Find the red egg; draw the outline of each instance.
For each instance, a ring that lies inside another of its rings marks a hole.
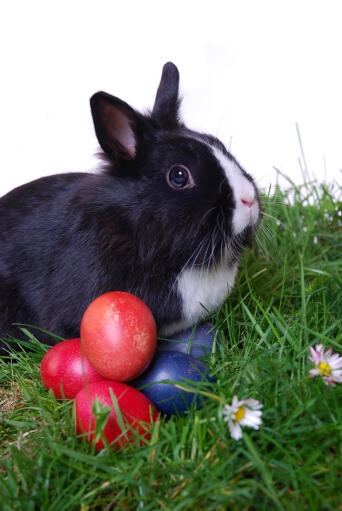
[[[40,366],[40,372],[42,381],[47,390],[52,389],[57,399],[62,399],[62,394],[61,387],[63,387],[63,393],[66,399],[74,398],[79,391],[86,385],[103,379],[91,364],[81,349],[81,343],[80,339],[70,339],[57,344],[47,351],[42,360]]]
[[[103,430],[103,434],[108,443],[112,443],[119,449],[128,443],[133,441],[132,429],[137,431],[141,437],[139,441],[140,445],[144,443],[143,439],[148,440],[150,437],[150,431],[152,423],[158,418],[159,414],[157,410],[150,400],[143,394],[139,391],[123,383],[111,381],[103,381],[93,383],[80,391],[75,398],[76,420],[76,430],[78,434],[87,433],[87,437],[90,443],[94,443],[95,435],[96,419],[92,408],[97,398],[102,406],[110,407],[110,412],[105,426]],[[121,420],[118,416],[112,398],[111,391],[115,397],[121,416]],[[95,447],[98,450],[103,447],[103,442],[101,438],[97,440]],[[120,425],[120,421],[123,428],[123,430]]]
[[[84,351],[95,368],[104,378],[119,381],[129,381],[137,377],[145,371],[152,359],[156,349],[156,325],[152,313],[145,303],[137,297],[129,293],[123,292],[110,292],[100,296],[91,303],[84,313],[81,324],[81,338]]]

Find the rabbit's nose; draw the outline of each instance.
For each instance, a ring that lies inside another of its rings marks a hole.
[[[251,208],[254,202],[254,198],[249,197],[247,198],[241,198],[241,202],[248,207]]]

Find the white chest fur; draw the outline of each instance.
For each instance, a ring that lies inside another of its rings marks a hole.
[[[160,333],[163,335],[168,335],[174,332],[191,327],[200,319],[206,317],[208,313],[217,310],[233,287],[238,267],[236,264],[230,267],[222,265],[209,270],[202,268],[194,268],[190,270],[186,270],[179,276],[177,284],[182,301],[183,320],[176,324],[165,325]]]

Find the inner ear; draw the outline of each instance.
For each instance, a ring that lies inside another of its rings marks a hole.
[[[131,159],[135,157],[137,144],[135,114],[134,110],[128,105],[122,101],[104,92],[99,92],[92,97],[90,101],[95,130],[99,142],[104,152],[116,159],[121,157]]]
[[[119,143],[122,147],[131,157],[135,157],[136,145],[136,141],[134,132],[131,126],[131,121],[120,109],[116,108],[109,104],[106,104],[103,109],[102,116],[102,123],[108,127],[105,134],[105,138],[108,145],[112,144],[114,140]]]

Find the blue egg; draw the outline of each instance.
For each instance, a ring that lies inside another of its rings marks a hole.
[[[187,411],[194,402],[198,407],[203,399],[203,396],[179,389],[170,383],[164,383],[163,380],[170,380],[187,386],[191,386],[191,382],[198,382],[207,380],[211,382],[216,381],[209,374],[209,369],[204,363],[186,354],[172,351],[157,352],[146,372],[137,379],[129,384],[137,388],[149,398],[161,412],[169,416],[176,414],[182,415]]]
[[[157,343],[157,351],[176,351],[190,355],[196,358],[210,356],[215,338],[216,335],[216,343],[220,342],[219,336],[216,334],[217,332],[210,323],[204,322],[197,325],[196,327],[185,330],[172,335],[172,339],[168,340],[160,339]]]

